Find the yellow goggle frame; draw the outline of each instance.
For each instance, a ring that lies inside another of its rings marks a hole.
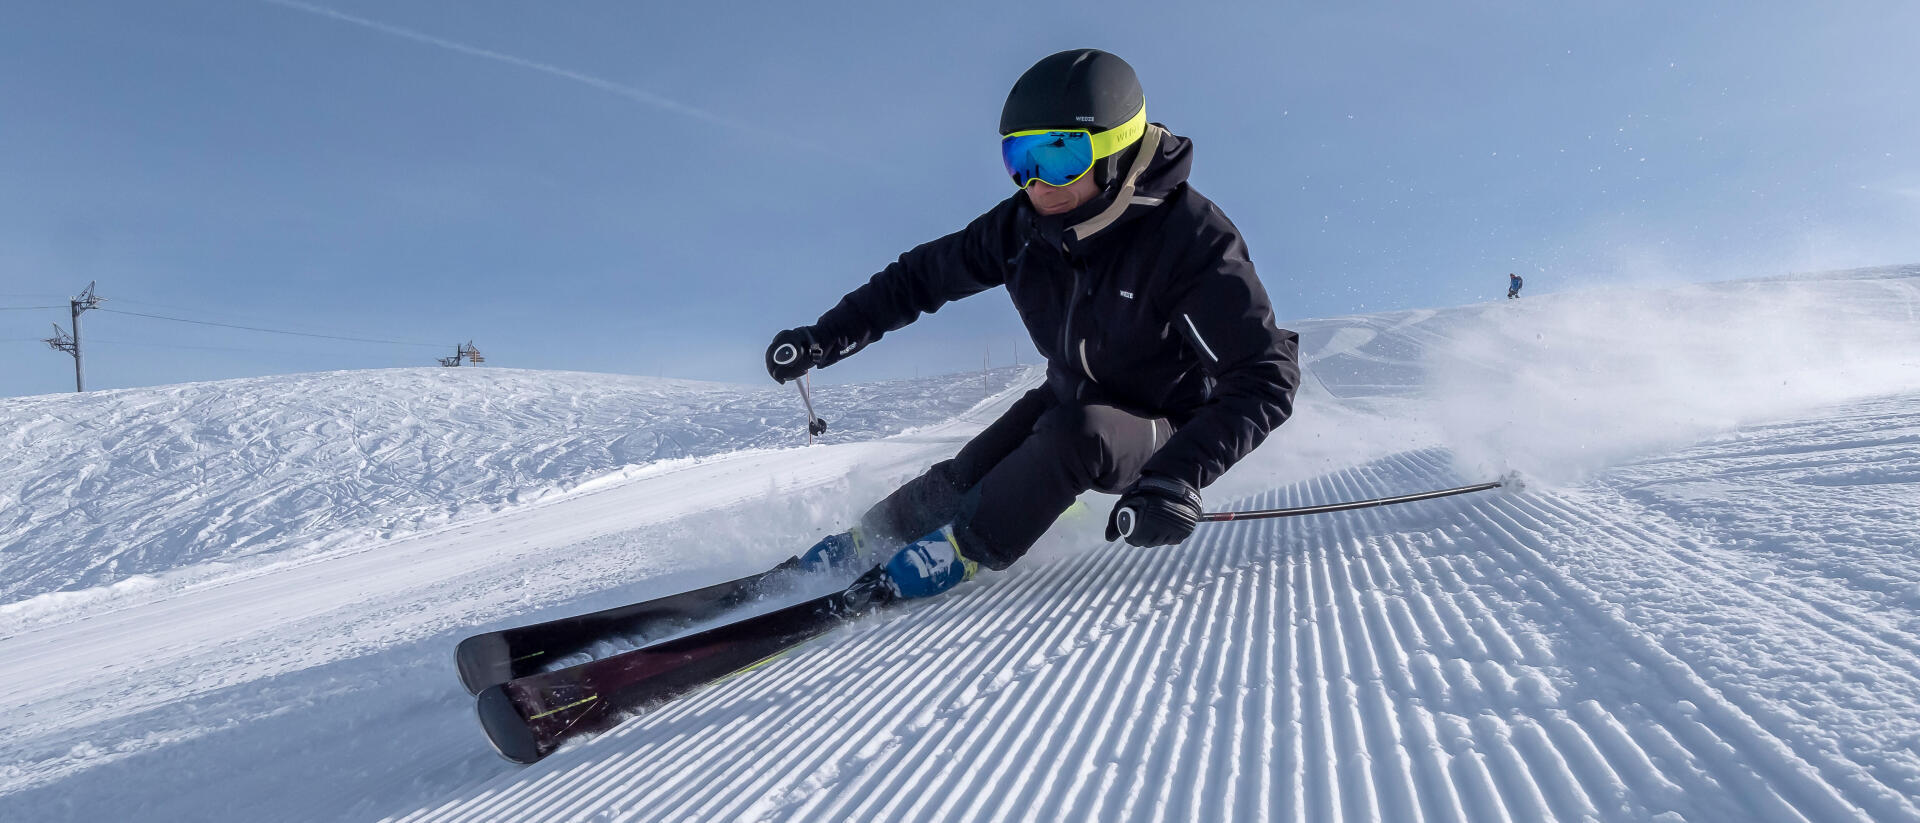
[[[1084,168],[1063,183],[1055,184],[1036,176],[1031,176],[1021,188],[1040,182],[1049,186],[1062,187],[1071,185],[1092,169],[1094,162],[1112,155],[1137,142],[1144,133],[1147,121],[1144,102],[1139,111],[1121,126],[1098,133],[1093,133],[1087,129],[1063,129],[1057,128],[1024,130],[1002,135],[1003,151],[1009,139],[1033,136],[1076,133],[1087,135],[1091,149],[1091,157]],[[1009,168],[1009,174],[1015,176],[1018,181],[1013,169]]]

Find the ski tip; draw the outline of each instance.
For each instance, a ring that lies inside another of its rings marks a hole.
[[[495,684],[482,689],[476,697],[476,709],[480,723],[494,749],[507,760],[521,764],[532,764],[542,757],[536,737],[515,706],[504,684]]]
[[[456,665],[463,685],[470,694],[477,696],[486,688],[512,679],[512,663],[507,642],[497,631],[469,637],[461,641],[456,648]]]

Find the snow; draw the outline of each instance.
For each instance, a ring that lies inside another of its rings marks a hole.
[[[21,398],[0,403],[0,431],[7,431],[0,469],[0,535],[0,603],[54,591],[67,594],[11,611],[43,611],[82,597],[106,595],[117,581],[269,556],[276,561],[444,525],[631,474],[634,468],[740,450],[805,443],[792,426],[803,412],[792,387],[740,387],[694,381],[505,369],[421,368],[294,375],[141,389]],[[983,399],[980,374],[890,385],[821,386],[817,400],[834,418],[822,442],[849,443],[945,420]],[[1015,373],[1004,369],[988,377],[1000,389]]]
[[[1126,819],[1195,820],[1920,820],[1920,305],[1920,266],[1660,289],[1542,295],[1472,306],[1299,322],[1309,374],[1295,420],[1206,494],[1211,508],[1297,505],[1422,490],[1520,472],[1524,488],[1307,518],[1205,525],[1184,547],[1141,551],[1099,540],[1109,500],[1093,494],[1022,562],[927,603],[864,619],[760,670],[642,716],[523,768],[487,749],[450,664],[453,643],[474,632],[614,605],[754,571],[795,552],[967,438],[1038,374],[999,374],[1013,389],[978,407],[979,376],[819,390],[834,442],[801,449],[793,392],[604,376],[471,370],[341,373],[0,401],[14,434],[1,467],[0,655],[0,818],[28,820]]]

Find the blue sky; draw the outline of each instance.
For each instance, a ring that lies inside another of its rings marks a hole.
[[[1910,3],[1451,3],[1445,4],[729,3],[179,0],[168,2],[8,2],[0,46],[0,306],[63,305],[59,310],[0,311],[0,396],[70,390],[70,361],[35,341],[68,320],[63,300],[96,279],[110,309],[422,344],[416,346],[285,337],[94,311],[84,317],[90,388],[107,388],[284,372],[426,364],[471,337],[496,365],[755,381],[771,333],[809,321],[903,250],[959,227],[1012,191],[998,165],[994,130],[1007,87],[1035,59],[1087,44],[1119,53],[1140,71],[1153,118],[1196,141],[1195,183],[1239,224],[1283,319],[1491,300],[1518,270],[1532,292],[1920,261],[1919,5]],[[835,381],[952,371],[1034,354],[1002,292],[953,305],[824,374]]]

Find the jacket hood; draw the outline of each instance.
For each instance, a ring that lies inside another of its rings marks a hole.
[[[1155,153],[1146,169],[1142,173],[1136,185],[1135,195],[1164,199],[1189,178],[1192,162],[1192,144],[1190,139],[1172,133],[1159,124],[1153,124],[1161,133]]]

